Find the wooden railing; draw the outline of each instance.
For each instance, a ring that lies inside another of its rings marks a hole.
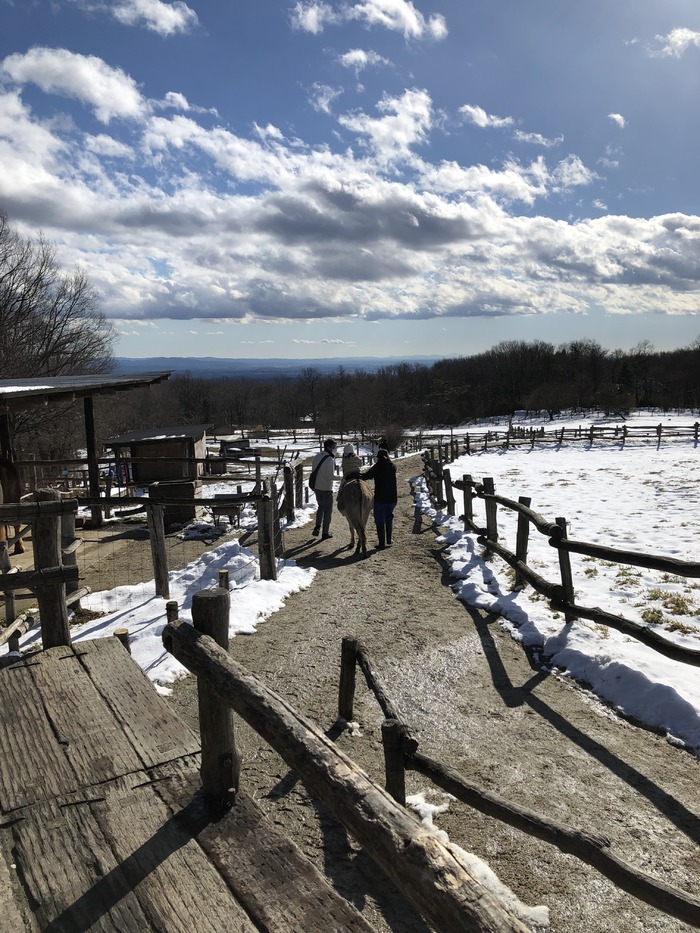
[[[353,721],[356,667],[360,668],[385,717],[382,727],[386,790],[401,804],[405,804],[405,770],[415,771],[428,778],[448,793],[477,810],[558,847],[563,852],[572,854],[593,867],[619,887],[647,903],[695,927],[700,927],[700,900],[651,876],[626,862],[612,852],[608,838],[581,830],[576,830],[475,785],[451,767],[424,754],[409,725],[392,700],[365,647],[354,638],[345,637],[342,644],[338,710],[341,720]]]
[[[481,483],[475,482],[470,474],[464,474],[461,480],[453,482],[449,469],[432,459],[429,453],[424,455],[424,474],[431,497],[452,516],[457,512],[453,489],[462,490],[464,497],[463,521],[465,530],[476,532],[478,543],[499,556],[516,572],[516,587],[530,586],[549,599],[552,610],[563,612],[567,621],[583,618],[602,624],[631,636],[669,658],[700,667],[700,648],[685,647],[667,639],[645,624],[610,613],[600,608],[581,605],[575,601],[573,576],[569,554],[577,553],[620,564],[644,567],[689,578],[700,578],[700,563],[679,560],[661,555],[618,549],[569,539],[566,532],[567,522],[563,516],[550,521],[530,509],[529,497],[522,497],[517,501],[496,494],[493,478],[484,478]],[[549,582],[527,564],[530,525],[547,538],[549,545],[557,550],[560,572],[560,583]],[[498,541],[497,509],[499,505],[518,514],[518,525],[515,554]],[[475,499],[483,500],[485,509],[485,527],[474,521],[473,504]]]
[[[283,759],[317,799],[321,801],[436,930],[474,930],[483,933],[526,933],[527,928],[476,879],[465,862],[376,784],[317,727],[228,655],[229,595],[227,589],[219,588],[195,593],[192,604],[193,626],[177,620],[177,604],[171,604],[170,622],[163,631],[163,646],[198,678],[200,730],[202,745],[202,790],[214,807],[234,806],[240,778],[240,762],[229,710],[235,710]]]

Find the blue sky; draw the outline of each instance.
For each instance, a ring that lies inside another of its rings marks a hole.
[[[124,356],[302,357],[468,355],[509,339],[564,341],[587,338],[627,350],[645,339],[661,350],[686,345],[700,337],[700,106],[700,4],[695,0],[489,0],[370,0],[233,3],[147,0],[0,0],[0,207],[22,234],[45,233],[66,268],[84,267],[119,333],[116,354]]]

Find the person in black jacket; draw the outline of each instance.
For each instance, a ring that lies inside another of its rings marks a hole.
[[[397,492],[396,469],[390,458],[388,450],[380,447],[377,454],[377,461],[369,470],[362,474],[362,479],[373,479],[375,484],[374,501],[374,517],[378,538],[378,550],[392,545],[393,515],[397,500]]]

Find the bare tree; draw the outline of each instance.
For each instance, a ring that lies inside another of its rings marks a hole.
[[[55,249],[41,235],[34,240],[22,237],[12,229],[5,215],[0,211],[0,378],[5,379],[94,374],[110,371],[113,365],[112,348],[114,330],[100,309],[97,295],[83,271],[78,269],[68,273],[62,271],[55,257]],[[41,419],[55,427],[57,412],[17,416],[12,427],[13,433],[31,427],[36,430]]]

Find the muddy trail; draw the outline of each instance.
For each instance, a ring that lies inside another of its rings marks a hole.
[[[286,533],[287,556],[318,570],[311,587],[290,597],[281,610],[259,626],[254,636],[239,635],[231,642],[231,655],[321,727],[377,782],[383,782],[380,708],[358,673],[355,713],[360,735],[336,729],[341,640],[346,634],[361,641],[425,753],[450,765],[471,782],[569,827],[609,837],[613,851],[621,858],[662,881],[695,896],[700,886],[700,768],[698,760],[652,733],[620,719],[583,688],[550,671],[533,667],[523,649],[501,628],[497,619],[466,607],[452,594],[446,565],[429,518],[416,516],[409,482],[421,469],[419,456],[397,461],[400,493],[392,548],[379,552],[370,518],[372,550],[366,559],[356,559],[348,552],[349,530],[335,511],[331,539],[322,541],[310,535],[312,524]],[[407,772],[407,795],[423,793],[431,804],[449,804],[434,822],[455,843],[482,858],[525,903],[550,907],[550,929],[556,933],[632,933],[688,930],[692,928],[629,895],[579,859],[446,796],[416,773]],[[243,757],[242,785],[379,931],[427,932],[427,925],[323,807],[317,804],[281,759],[247,725],[236,718],[236,735]],[[193,677],[177,683],[170,701],[196,729],[196,695]]]

